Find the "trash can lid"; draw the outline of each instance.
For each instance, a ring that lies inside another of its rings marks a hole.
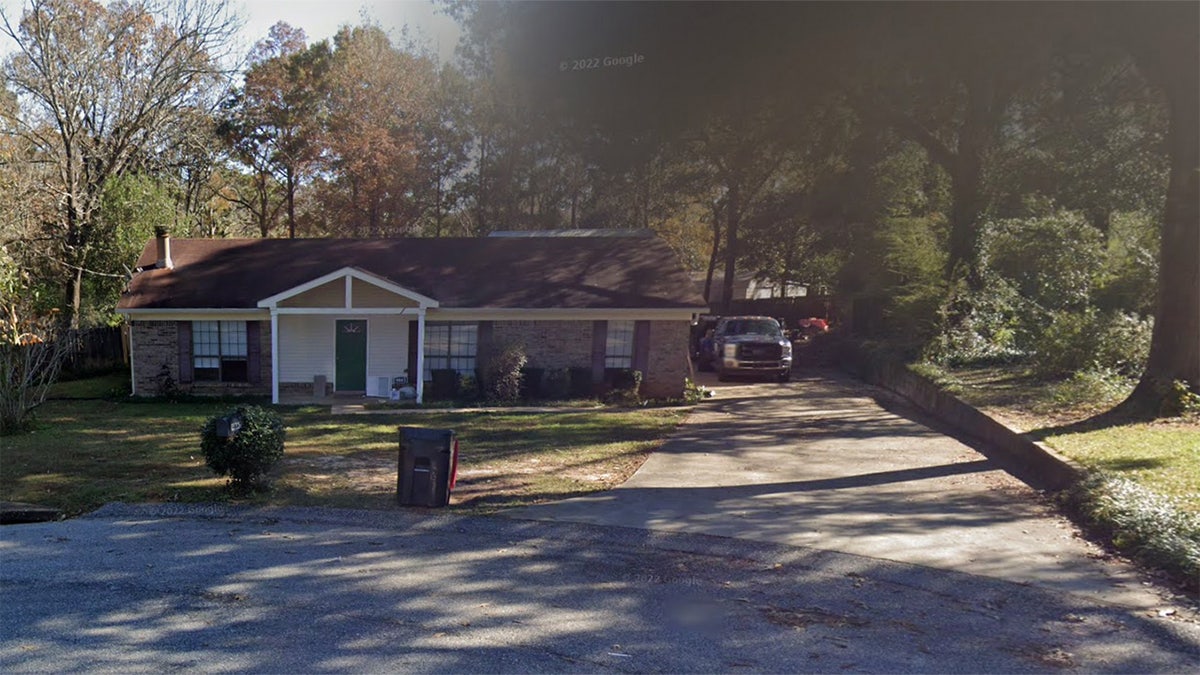
[[[432,429],[416,427],[400,427],[401,436],[406,439],[416,440],[443,441],[450,439],[456,434],[452,429]]]

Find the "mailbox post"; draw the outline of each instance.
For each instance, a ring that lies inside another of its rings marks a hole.
[[[458,458],[458,442],[454,430],[399,427],[399,447],[397,493],[398,504],[435,507],[448,505],[451,491],[455,484]]]

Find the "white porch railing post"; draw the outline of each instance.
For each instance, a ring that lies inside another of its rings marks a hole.
[[[271,366],[272,388],[272,404],[279,404],[279,368],[280,358],[279,345],[280,343],[278,313],[276,308],[272,307],[270,311],[271,321]]]
[[[418,309],[418,320],[417,351],[415,380],[416,394],[416,400],[418,404],[423,404],[423,388],[425,325],[426,310],[423,306]]]

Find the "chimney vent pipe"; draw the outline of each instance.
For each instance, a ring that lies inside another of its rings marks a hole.
[[[173,269],[174,265],[171,257],[170,242],[170,237],[167,228],[161,226],[155,227],[156,243],[156,259],[155,268],[160,269]]]

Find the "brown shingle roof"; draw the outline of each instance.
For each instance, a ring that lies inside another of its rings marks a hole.
[[[345,267],[356,267],[439,301],[441,307],[486,308],[700,308],[706,304],[671,250],[658,239],[563,237],[526,238],[280,239],[171,239],[172,270],[151,270],[136,274],[118,306],[123,309],[254,308],[258,301]],[[155,263],[155,240],[149,240],[138,261],[139,268]]]

